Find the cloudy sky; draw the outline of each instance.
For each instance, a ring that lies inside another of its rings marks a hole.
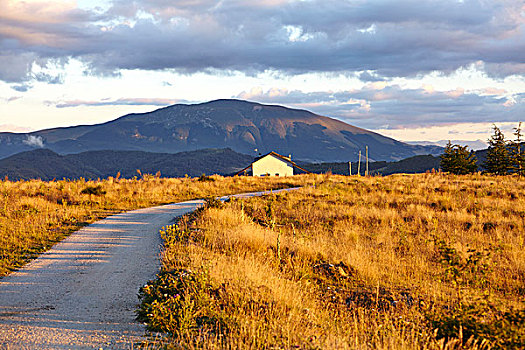
[[[104,122],[131,112],[148,111],[174,103],[195,103],[221,98],[237,98],[306,109],[403,140],[466,140],[487,139],[493,122],[509,133],[518,121],[525,121],[525,5],[523,0],[369,0],[225,0],[221,1],[203,0],[0,0],[0,131],[25,131],[53,127]]]

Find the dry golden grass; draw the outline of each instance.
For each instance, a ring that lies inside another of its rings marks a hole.
[[[315,184],[296,191],[266,197],[234,201],[217,209],[212,205],[191,218],[167,229],[164,235],[168,241],[163,256],[163,274],[172,276],[169,301],[158,295],[156,308],[143,304],[144,318],[158,321],[156,330],[168,325],[171,338],[163,346],[177,348],[372,348],[389,349],[502,348],[525,347],[525,312],[515,312],[525,309],[525,180],[516,177],[458,176],[423,174],[382,177],[302,176]],[[160,283],[147,288],[144,295],[153,296],[157,287],[166,285]],[[163,316],[155,313],[164,307],[169,311]]]
[[[249,177],[224,178],[219,176],[206,177],[200,180],[196,178],[172,179],[158,178],[145,174],[141,179],[109,179],[100,181],[68,180],[45,182],[36,180],[30,181],[0,181],[0,277],[17,268],[73,231],[102,217],[121,211],[203,197],[294,186],[303,183],[297,178],[276,178],[256,179]]]

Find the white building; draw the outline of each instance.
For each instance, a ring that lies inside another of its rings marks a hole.
[[[294,175],[294,167],[299,169],[307,173],[310,173],[308,171],[300,167],[291,160],[291,156],[287,157],[280,155],[274,152],[271,152],[267,154],[258,158],[251,164],[237,173],[238,174],[251,172],[252,176],[290,176]]]

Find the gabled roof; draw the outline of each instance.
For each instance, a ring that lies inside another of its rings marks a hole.
[[[254,162],[252,162],[252,164],[261,159],[271,155],[276,157],[282,160],[291,164],[294,164],[289,157],[286,157],[277,153],[273,151],[271,151],[271,152],[261,156],[255,158]]]
[[[294,167],[303,171],[307,173],[312,173],[307,170],[301,167],[294,162],[288,157],[283,156],[273,151],[270,152],[262,156],[257,157],[250,165],[236,173],[235,175],[238,175],[243,172],[250,168],[256,162],[261,159],[271,155],[281,160],[290,164]]]

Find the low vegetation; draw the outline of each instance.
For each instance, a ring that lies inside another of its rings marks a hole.
[[[153,331],[168,334],[157,346],[168,348],[303,348],[456,349],[525,348],[525,180],[517,177],[456,176],[439,174],[397,175],[386,177],[300,176],[315,184],[300,190],[259,198],[236,200],[223,204],[210,200],[205,208],[184,218],[161,232],[166,243],[159,277],[141,289],[142,303],[137,315]]]
[[[218,176],[203,176],[197,178],[167,179],[140,173],[140,178],[127,179],[111,178],[99,181],[76,180],[71,182],[66,180],[45,182],[37,180],[12,182],[8,180],[0,181],[0,277],[19,267],[39,253],[47,249],[70,233],[98,219],[120,211],[196,198],[293,186],[304,183],[304,179],[292,178],[255,179],[248,177],[225,178]]]
[[[485,161],[480,165],[484,172],[496,175],[509,175],[513,174],[521,176],[525,176],[525,153],[523,150],[523,136],[520,122],[514,130],[515,140],[506,140],[504,135],[496,125],[493,126],[493,134],[489,140],[489,146],[484,156]],[[475,173],[478,169],[477,158],[474,151],[469,151],[467,146],[453,145],[449,141],[441,157],[440,167],[442,171],[458,175],[470,174]]]
[[[452,145],[450,141],[449,141],[445,148],[444,153],[439,157],[441,158],[440,167],[442,171],[457,175],[463,175],[475,173],[478,170],[477,159],[473,151],[469,151],[467,146],[456,145]]]

